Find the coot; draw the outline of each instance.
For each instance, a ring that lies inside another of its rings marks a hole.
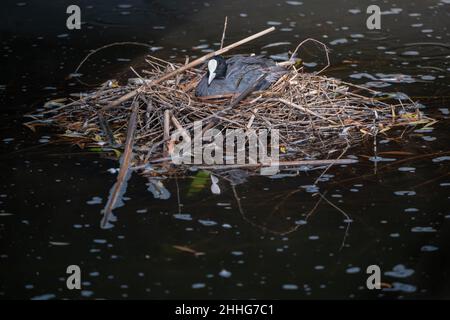
[[[255,88],[255,90],[264,90],[270,87],[270,85],[278,80],[281,76],[288,71],[284,68],[277,65],[272,59],[261,56],[254,56],[236,55],[226,59],[221,56],[216,56],[208,61],[208,69],[207,73],[198,84],[195,92],[196,96],[210,96],[240,93],[257,82],[264,73],[265,77]]]

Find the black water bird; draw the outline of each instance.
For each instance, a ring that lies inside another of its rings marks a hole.
[[[236,55],[226,59],[221,56],[216,56],[208,61],[208,69],[207,73],[198,84],[195,92],[196,96],[211,96],[240,93],[259,82],[253,89],[257,91],[266,89],[288,71],[285,68],[277,65],[273,60],[262,56],[254,56]],[[257,80],[264,76],[262,81]]]

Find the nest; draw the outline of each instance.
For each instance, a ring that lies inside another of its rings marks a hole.
[[[82,147],[97,151],[114,152],[121,160],[121,167],[104,209],[101,228],[110,228],[115,220],[113,210],[123,204],[121,200],[132,170],[137,170],[149,178],[149,189],[156,197],[163,198],[164,188],[160,180],[170,175],[181,176],[188,170],[206,169],[211,173],[212,193],[219,192],[217,176],[229,180],[232,185],[238,184],[231,173],[237,168],[245,168],[246,175],[256,172],[255,168],[264,167],[267,163],[252,163],[248,156],[245,163],[230,165],[228,159],[225,165],[174,164],[171,157],[178,142],[171,138],[171,133],[178,130],[193,137],[195,121],[202,121],[202,130],[213,129],[227,137],[227,129],[239,129],[243,132],[266,130],[270,136],[277,132],[279,138],[277,167],[297,170],[325,165],[324,173],[332,164],[349,164],[357,160],[342,158],[348,149],[366,138],[374,138],[379,134],[387,135],[392,128],[432,125],[435,121],[421,113],[417,105],[411,100],[395,100],[393,96],[324,76],[319,73],[307,73],[292,57],[307,40],[323,45],[329,66],[328,50],[325,45],[310,38],[299,44],[289,60],[281,64],[287,69],[287,73],[265,91],[253,91],[257,84],[240,94],[223,96],[196,97],[194,93],[196,86],[206,71],[201,65],[215,54],[220,54],[274,30],[270,28],[189,63],[176,64],[151,56],[146,59],[147,65],[139,72],[134,71],[137,78],[129,79],[126,84],[120,85],[115,81],[108,81],[92,92],[80,95],[77,99],[49,101],[41,110],[27,116],[33,119],[25,124],[32,129],[39,125],[53,125],[62,130],[61,136]],[[245,144],[244,150],[236,150],[236,154],[247,151],[249,144]]]
[[[192,68],[156,85],[151,82],[184,66],[149,56],[146,60],[148,66],[123,86],[109,80],[95,91],[83,95],[78,99],[62,105],[51,103],[48,110],[30,116],[34,118],[28,125],[39,123],[55,125],[64,130],[63,136],[76,141],[83,146],[119,149],[124,146],[132,110],[136,110],[136,124],[132,147],[134,154],[132,163],[134,167],[146,168],[149,163],[153,168],[164,165],[167,169],[167,162],[171,147],[167,137],[172,130],[182,128],[192,132],[192,123],[202,120],[205,127],[218,129],[225,134],[227,129],[279,130],[280,156],[287,164],[310,159],[328,159],[332,152],[343,151],[367,137],[385,133],[394,128],[429,123],[433,120],[420,113],[414,102],[395,101],[388,95],[328,77],[306,72],[292,63],[287,65],[288,72],[267,90],[238,96],[195,97],[194,92],[197,84],[205,72],[202,68]],[[112,109],[107,106],[131,92],[136,92],[133,99],[122,102]],[[172,171],[186,171],[187,165],[172,167]],[[210,169],[219,169],[218,165]]]

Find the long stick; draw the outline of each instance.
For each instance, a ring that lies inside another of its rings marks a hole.
[[[122,188],[127,179],[126,178],[130,167],[133,154],[132,150],[134,142],[134,136],[137,123],[137,112],[139,107],[139,103],[135,102],[133,106],[132,112],[128,124],[128,128],[124,151],[121,165],[117,179],[103,212],[103,218],[101,222],[101,228],[107,228],[111,217],[112,211],[115,207],[118,200],[119,200]]]
[[[222,36],[221,41],[220,49],[222,49],[224,44],[225,37],[227,26],[227,15],[225,18],[223,32]]]
[[[275,101],[279,101],[287,105],[302,111],[306,113],[310,113],[310,114],[315,116],[321,119],[331,123],[335,125],[337,124],[336,122],[332,120],[322,116],[319,114],[318,114],[307,108],[305,108],[299,105],[289,101],[285,99],[280,98],[278,99],[274,99]]]
[[[185,65],[159,78],[154,80],[149,84],[144,85],[124,95],[118,99],[110,103],[106,108],[110,108],[115,107],[128,100],[132,98],[140,92],[145,86],[158,84],[164,81],[173,77],[178,74],[196,66],[201,64],[214,56],[222,54],[227,52],[232,49],[269,33],[275,30],[275,27],[271,27],[260,32],[236,42],[216,51],[207,54],[195,60],[190,63]]]

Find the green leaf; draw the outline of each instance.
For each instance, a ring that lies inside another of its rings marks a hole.
[[[187,197],[190,197],[198,193],[204,189],[208,186],[210,182],[210,177],[209,179],[210,173],[207,171],[202,170],[198,172],[197,172],[195,176],[191,177],[193,179],[191,183],[187,192]]]

